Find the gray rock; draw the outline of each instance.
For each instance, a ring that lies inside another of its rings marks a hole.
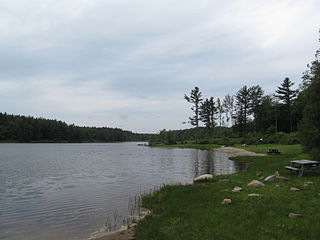
[[[241,192],[243,189],[240,187],[237,186],[233,188],[232,192],[235,193]]]
[[[249,196],[247,197],[262,197],[262,194],[252,193],[247,195]]]
[[[299,217],[303,217],[303,214],[290,213],[289,212],[288,217],[293,218]]]
[[[269,182],[275,181],[276,179],[276,175],[271,175],[267,177],[264,179],[264,181]]]
[[[193,179],[194,183],[195,182],[201,181],[213,178],[213,175],[211,174],[205,174],[200,176],[199,176]]]
[[[300,191],[301,191],[301,189],[293,187],[291,187],[290,190],[291,191],[295,192]]]
[[[249,184],[248,182],[248,186],[264,186],[266,185],[261,182],[257,180],[252,180]]]

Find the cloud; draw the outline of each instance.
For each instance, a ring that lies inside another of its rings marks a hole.
[[[320,4],[317,0],[306,1],[298,0],[271,1],[243,0],[229,2],[201,0],[197,1],[185,0],[168,1],[140,0],[135,1],[123,0],[80,0],[76,2],[69,0],[5,0],[0,2],[0,108],[7,112],[55,118],[82,125],[117,126],[136,131],[157,131],[163,128],[182,128],[181,122],[189,118],[189,105],[183,101],[183,94],[188,92],[195,86],[199,86],[206,96],[222,97],[226,94],[232,94],[245,84],[250,85],[259,84],[268,92],[272,92],[287,75],[296,83],[300,82],[301,73],[312,59],[315,51],[318,47],[319,14]]]

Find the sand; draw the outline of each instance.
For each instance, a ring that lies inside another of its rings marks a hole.
[[[215,149],[215,151],[223,152],[231,154],[233,156],[266,156],[266,154],[251,152],[244,149],[237,148],[231,147],[223,147]]]

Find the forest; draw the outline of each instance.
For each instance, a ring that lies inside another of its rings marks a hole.
[[[147,141],[151,134],[139,134],[117,128],[112,128],[104,127],[100,128],[94,127],[81,127],[73,125],[69,125],[62,121],[52,120],[41,118],[36,118],[29,116],[12,115],[4,113],[0,113],[0,141],[3,142],[111,142],[134,141]]]

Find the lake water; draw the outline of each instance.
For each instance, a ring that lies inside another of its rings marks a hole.
[[[55,240],[60,239],[77,240],[86,239],[105,225],[106,217],[112,215],[116,209],[118,215],[124,216],[128,214],[128,200],[138,194],[147,191],[163,184],[178,183],[190,183],[194,177],[205,173],[222,174],[237,172],[240,166],[228,159],[228,154],[217,152],[188,149],[151,148],[139,146],[135,143],[107,143],[105,144],[0,144],[0,239],[13,240]]]

